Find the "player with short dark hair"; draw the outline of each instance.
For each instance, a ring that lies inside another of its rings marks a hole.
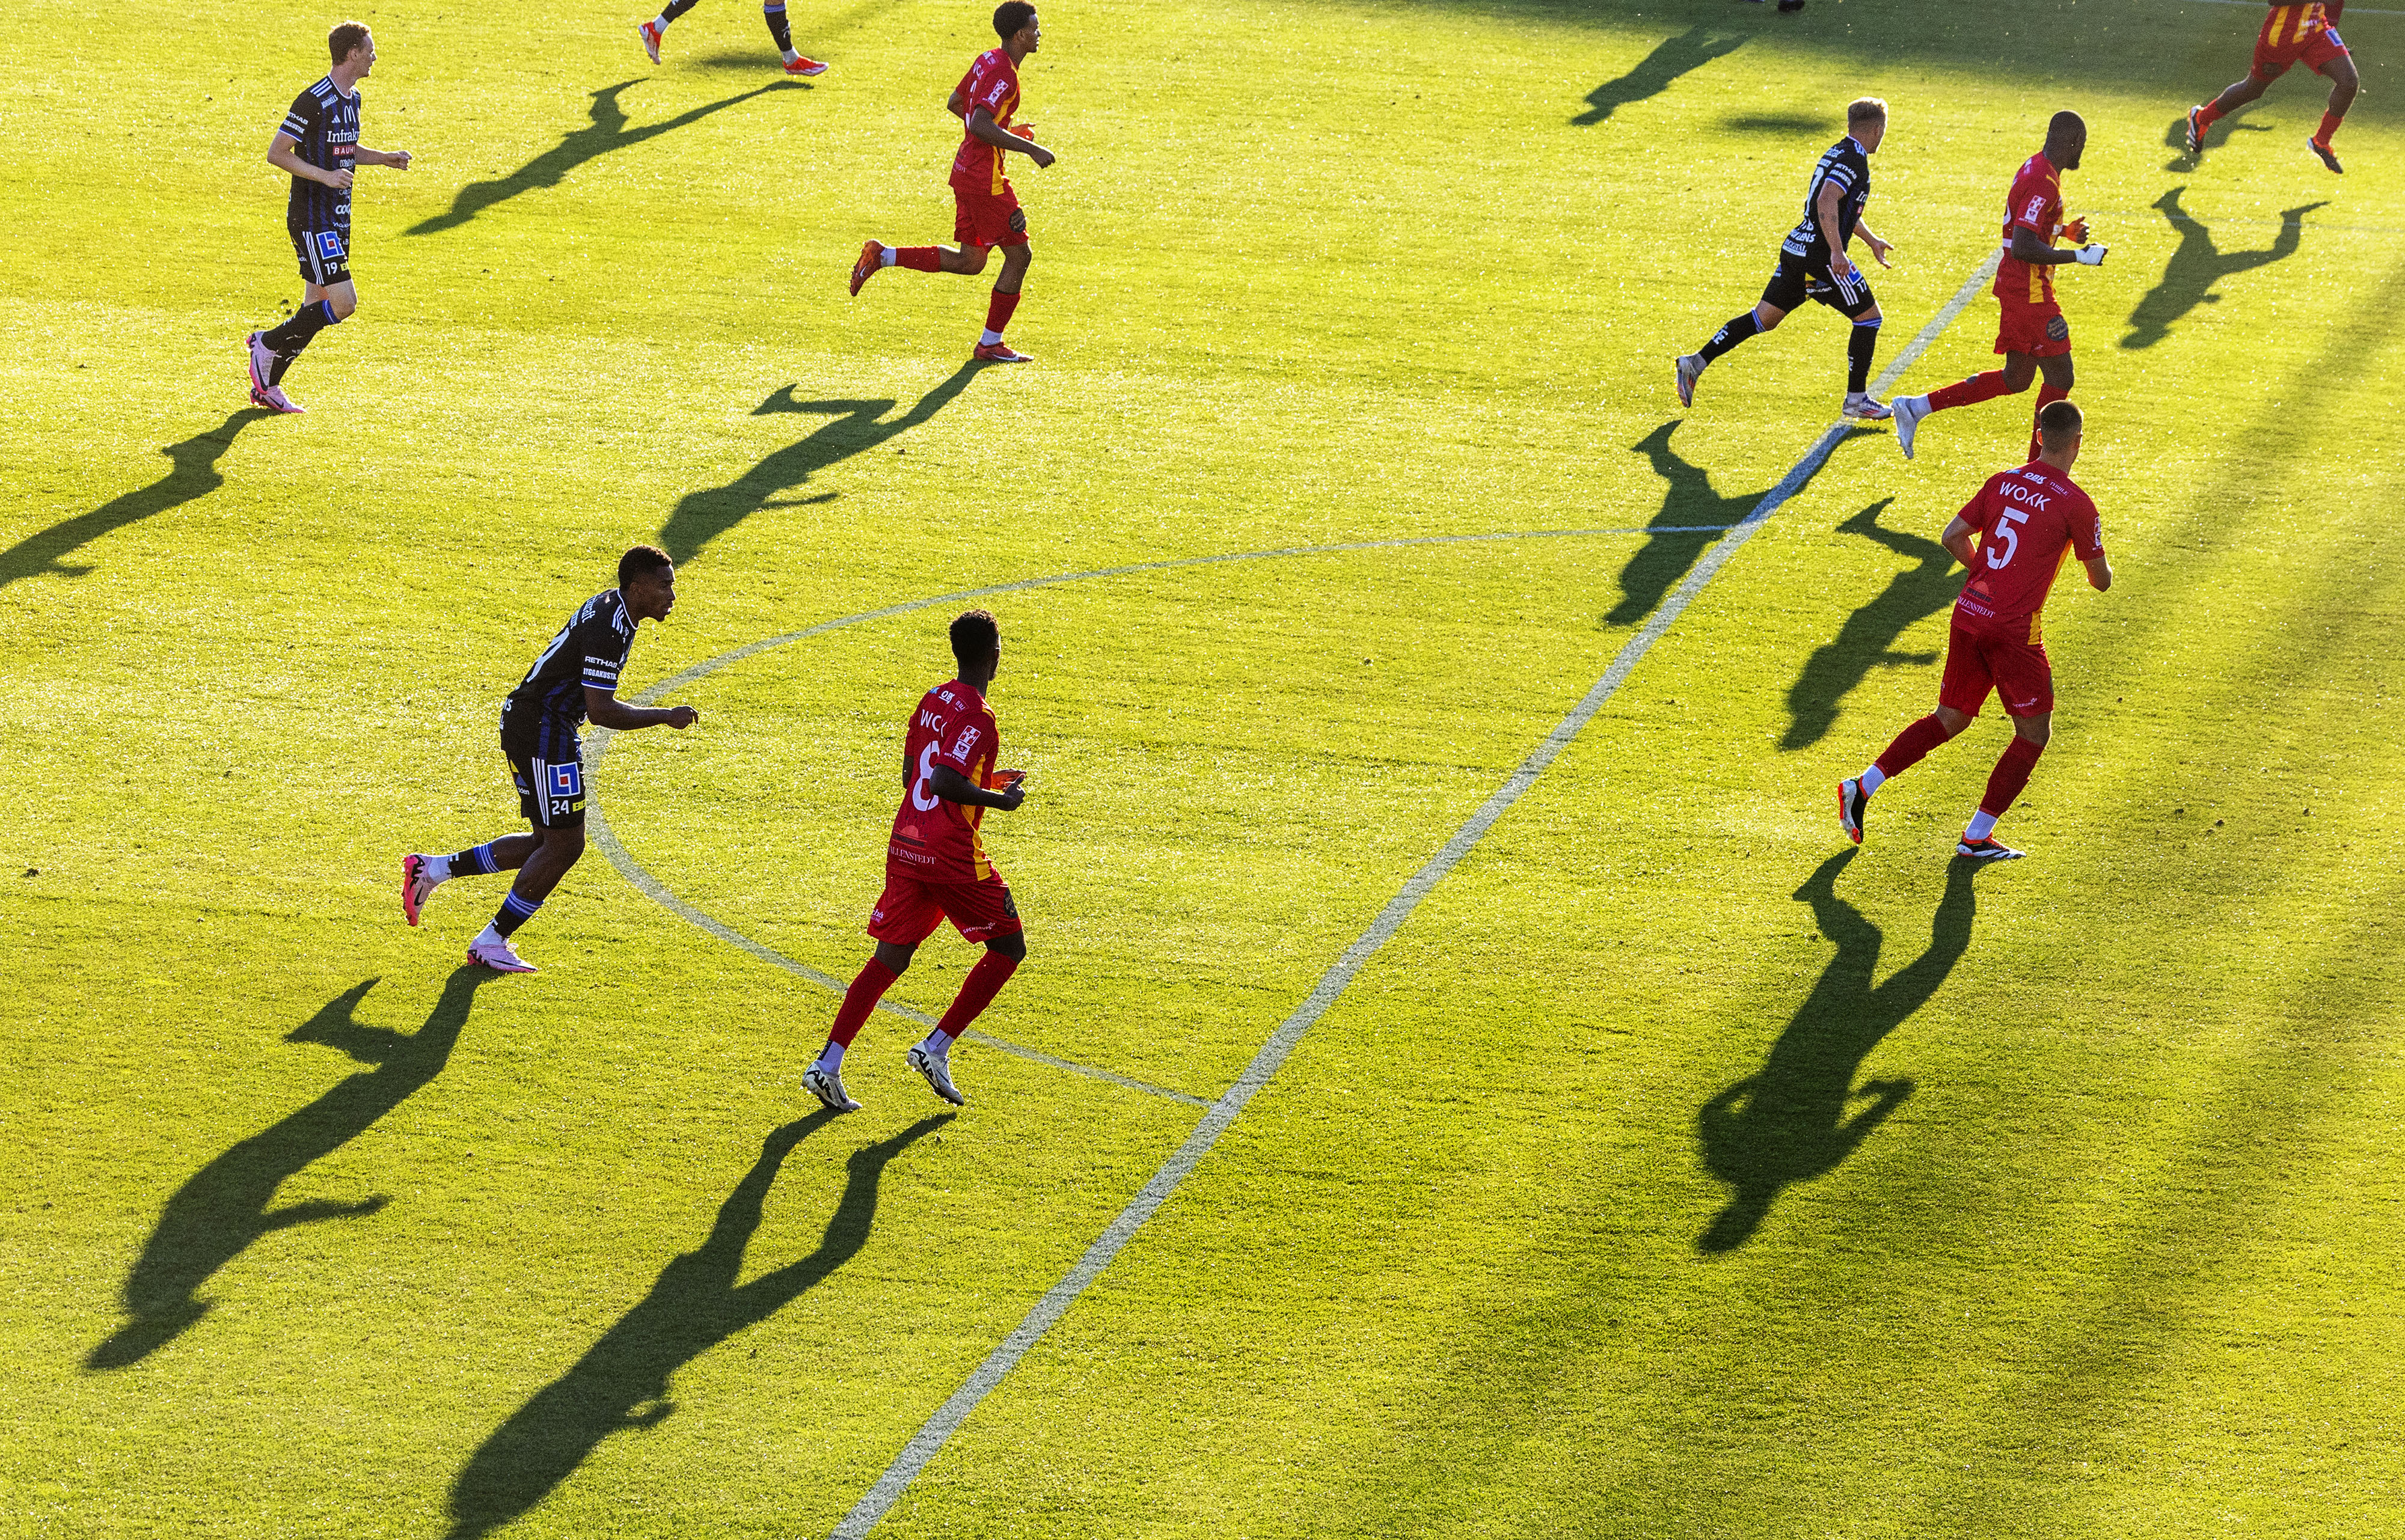
[[[266,160],[292,176],[287,226],[304,283],[302,304],[291,317],[274,328],[253,331],[246,339],[252,401],[280,413],[296,413],[305,410],[286,394],[280,384],[288,370],[318,331],[353,315],[359,302],[351,273],[351,191],[356,165],[380,165],[406,171],[413,158],[406,150],[378,151],[359,145],[360,98],[356,83],[369,77],[376,56],[370,28],[348,20],[333,27],[328,41],[332,62],[329,74],[297,96],[270,145]]]
[[[468,960],[508,973],[537,971],[513,949],[512,937],[584,853],[585,811],[579,727],[587,718],[605,729],[629,731],[664,724],[682,731],[700,719],[693,707],[642,707],[619,702],[615,690],[640,620],[666,621],[676,601],[674,563],[655,546],[628,549],[618,564],[618,585],[588,599],[553,638],[503,705],[499,736],[530,833],[503,836],[448,857],[410,854],[403,859],[402,908],[409,925],[418,925],[423,906],[439,885],[452,877],[508,871],[519,873],[494,919],[468,946]]]
[[[926,692],[909,719],[900,770],[905,791],[889,834],[885,889],[871,912],[867,931],[878,945],[846,993],[821,1054],[803,1076],[803,1084],[824,1106],[838,1113],[860,1110],[843,1087],[840,1071],[845,1052],[889,987],[909,967],[917,947],[948,917],[965,939],[987,948],[928,1037],[907,1050],[907,1060],[938,1096],[956,1105],[967,1104],[949,1075],[949,1053],[954,1041],[990,1003],[1026,955],[1023,927],[1007,886],[986,855],[979,831],[984,809],[1016,810],[1023,802],[1023,772],[995,769],[999,733],[986,697],[1002,658],[998,625],[992,614],[980,609],[961,614],[949,628],[958,676]]]
[[[1955,850],[1958,857],[1987,861],[2018,859],[2023,853],[1993,839],[1993,826],[2020,793],[2049,739],[2054,696],[2051,670],[2041,635],[2040,613],[2067,553],[2079,556],[2091,587],[2102,593],[2113,582],[2095,504],[2068,476],[2080,450],[2083,427],[2079,407],[2067,400],[2049,403],[2039,414],[2042,453],[2023,467],[1996,473],[1947,525],[1941,540],[1970,573],[1955,606],[1936,709],[1906,728],[1862,775],[1838,785],[1838,817],[1846,835],[1860,845],[1868,801],[1881,785],[1966,729],[1993,690],[2016,728]]]
[[[2359,76],[2349,49],[2336,31],[2345,0],[2311,0],[2307,3],[2269,0],[2269,12],[2257,39],[2248,75],[2228,87],[2212,102],[2189,109],[2185,144],[2189,156],[2201,156],[2208,130],[2223,116],[2262,97],[2269,85],[2300,61],[2332,81],[2323,119],[2307,141],[2309,148],[2334,175],[2343,170],[2329,143],[2359,90]]]
[[[1692,407],[1695,381],[1709,364],[1751,337],[1775,329],[1788,313],[1811,299],[1847,315],[1853,324],[1849,348],[1849,382],[1842,411],[1848,418],[1873,421],[1888,418],[1890,410],[1868,395],[1869,371],[1882,317],[1867,282],[1846,253],[1852,235],[1860,232],[1876,260],[1886,268],[1892,245],[1878,237],[1860,217],[1871,188],[1868,157],[1878,148],[1889,119],[1884,100],[1865,97],[1849,105],[1847,135],[1823,153],[1809,178],[1802,219],[1782,241],[1779,261],[1758,305],[1726,323],[1697,353],[1679,357],[1675,365],[1675,385],[1681,407]]]
[[[2042,453],[2035,420],[2051,402],[2068,398],[2074,381],[2068,323],[2054,298],[2052,267],[2069,262],[2101,266],[2108,248],[2091,242],[2085,218],[2065,223],[2060,175],[2078,168],[2087,137],[2085,121],[2074,111],[2054,113],[2043,149],[2022,164],[2008,191],[2004,230],[2004,246],[1992,289],[2000,303],[1999,329],[1993,351],[2005,357],[2004,366],[1922,396],[1899,397],[1892,403],[1899,448],[1906,459],[1914,457],[1917,427],[1929,413],[2023,391],[2041,371],[2045,379],[2033,414],[2028,458],[2034,460]],[[2057,248],[2058,235],[2071,239],[2076,249]]]
[[[786,75],[799,77],[814,77],[825,72],[828,64],[801,56],[793,47],[785,0],[764,0],[764,19],[770,35],[781,55]],[[664,8],[654,20],[639,23],[639,35],[652,63],[660,63],[660,47],[665,31],[670,22],[692,9],[698,0],[668,0]]]
[[[1040,27],[1034,5],[1010,0],[995,10],[992,23],[1003,46],[979,54],[948,101],[947,109],[963,121],[964,136],[949,175],[956,204],[955,248],[938,246],[893,247],[873,239],[864,244],[850,278],[853,296],[879,268],[898,266],[918,271],[974,274],[983,272],[991,247],[1004,250],[1003,267],[991,295],[986,326],[972,357],[982,361],[1012,363],[1033,361],[1003,342],[1004,331],[1018,304],[1032,254],[1025,215],[1005,173],[1005,153],[1017,152],[1030,157],[1039,168],[1050,166],[1057,157],[1034,141],[1034,126],[1010,120],[1020,100],[1018,67],[1040,44]]]

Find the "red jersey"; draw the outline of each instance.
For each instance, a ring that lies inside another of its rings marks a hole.
[[[982,105],[999,127],[1009,128],[1012,114],[1020,103],[1019,77],[1007,49],[997,47],[977,56],[957,89],[965,98],[963,117],[964,135],[949,177],[953,186],[971,191],[998,196],[1005,188],[1004,151],[965,132],[965,121]]]
[[[2092,500],[2062,473],[2035,460],[1992,476],[1958,515],[1981,535],[1969,577],[1955,607],[1953,623],[1977,636],[2040,644],[2040,613],[2060,567],[2072,553],[2085,561],[2103,554],[2100,515]]]
[[[2009,190],[2002,236],[2004,248],[1992,291],[2000,298],[2035,303],[2052,301],[2052,266],[2025,262],[2010,253],[2017,228],[2028,228],[2042,245],[2051,248],[2064,221],[2059,171],[2042,151],[2029,159],[2018,172]]]
[[[905,741],[908,788],[898,807],[889,843],[888,872],[930,882],[974,883],[992,876],[993,869],[983,849],[978,833],[983,808],[937,797],[929,783],[937,765],[950,766],[980,788],[992,789],[991,776],[998,746],[998,728],[982,694],[956,679],[929,690],[914,710]]]

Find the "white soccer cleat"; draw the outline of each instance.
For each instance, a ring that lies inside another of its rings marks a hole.
[[[250,399],[254,404],[282,414],[302,414],[307,409],[288,396],[280,385],[271,385],[264,388],[254,388]]]
[[[1849,392],[1845,398],[1842,413],[1843,417],[1856,421],[1886,421],[1892,415],[1890,407],[1865,392]]]
[[[274,350],[266,345],[260,331],[252,331],[246,339],[249,372],[254,394],[263,393],[270,388],[269,377],[277,357]]]
[[[948,1056],[931,1054],[922,1045],[915,1044],[907,1051],[907,1059],[910,1067],[921,1074],[937,1097],[956,1106],[967,1106],[966,1099],[955,1086],[949,1075]]]
[[[1695,386],[1708,362],[1699,355],[1692,354],[1679,357],[1675,361],[1675,387],[1681,408],[1692,408]]]
[[[489,927],[471,943],[467,951],[468,961],[503,973],[532,973],[539,971],[516,954],[509,939],[500,936]]]
[[[1990,836],[1975,840],[1966,834],[1958,843],[1955,853],[1958,858],[1986,861],[1992,861],[2022,859],[2026,852],[2006,846]]]
[[[802,1074],[802,1085],[828,1110],[838,1113],[862,1111],[862,1105],[849,1096],[841,1081],[839,1072],[823,1070],[814,1064]]]
[[[1919,424],[1931,413],[1927,396],[1906,396],[1896,398],[1892,404],[1896,440],[1903,456],[1909,461],[1915,456],[1915,437]]]
[[[647,21],[639,24],[639,32],[642,44],[651,62],[655,64],[660,63],[660,45],[662,34],[653,21]]]
[[[439,883],[432,877],[430,863],[425,856],[410,853],[403,860],[403,881],[401,887],[401,903],[407,923],[413,927],[419,925],[424,905]]]

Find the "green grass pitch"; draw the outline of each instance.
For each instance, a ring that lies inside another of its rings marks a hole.
[[[458,970],[501,885],[446,887],[413,931],[393,902],[398,859],[508,832],[498,700],[628,542],[674,546],[682,603],[634,648],[635,689],[764,638],[961,590],[1207,555],[1350,547],[1070,581],[995,595],[1007,650],[994,704],[1029,801],[986,827],[1031,925],[1031,959],[979,1026],[1002,1040],[1207,1101],[1657,611],[1714,537],[1636,530],[1740,519],[1827,427],[1842,388],[1843,324],[1810,312],[1717,365],[1681,413],[1668,362],[1751,302],[1849,97],[1892,104],[1870,217],[1898,250],[1876,282],[1893,358],[1994,246],[2003,188],[2060,106],[2092,125],[2067,195],[2113,255],[2061,277],[2116,587],[2059,583],[2047,627],[2062,693],[2054,743],[2003,832],[2033,858],[1972,874],[1947,858],[2005,732],[1996,714],[1879,795],[1864,849],[1843,845],[1829,792],[1933,699],[1952,587],[1935,535],[1984,474],[2018,457],[2029,397],[1935,417],[1908,465],[1882,430],[1854,434],[1682,611],[1601,712],[1368,964],[1188,1181],[901,1495],[879,1536],[2370,1536],[2405,1534],[2405,1193],[2396,705],[2405,494],[2405,12],[2348,12],[2365,85],[2330,177],[2303,149],[2324,90],[2300,72],[2186,158],[2178,115],[2243,71],[2259,8],[2187,0],[1815,0],[1800,18],[1729,0],[1048,6],[1025,106],[1061,162],[1014,171],[1037,252],[1012,335],[1034,367],[966,371],[989,282],[891,272],[846,297],[858,243],[949,238],[947,91],[989,35],[983,0],[795,4],[795,44],[832,71],[784,82],[749,0],[702,0],[650,66],[626,12],[376,0],[364,141],[418,161],[359,177],[359,312],[292,371],[302,418],[247,409],[239,340],[298,297],[268,136],[323,59],[331,9],[32,1],[12,10],[1,115],[0,924],[12,961],[0,1054],[0,1536],[823,1536],[1197,1126],[1196,1106],[968,1044],[953,1117],[901,1065],[911,1026],[880,1015],[851,1060],[860,1116],[810,1118],[796,1079],[834,999],[654,903],[596,849],[521,937],[534,978]],[[937,605],[767,650],[679,688],[701,726],[617,737],[593,778],[627,857],[682,900],[797,963],[847,978],[864,954],[904,712],[945,670]],[[1993,301],[1976,299],[1895,387],[1924,390],[1989,366]],[[893,998],[939,1011],[973,955],[935,941]]]

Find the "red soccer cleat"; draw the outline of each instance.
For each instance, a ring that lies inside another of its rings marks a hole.
[[[1021,363],[1034,361],[1031,356],[1016,352],[1005,343],[998,343],[992,344],[982,344],[974,349],[973,359],[979,361],[1005,363]]]
[[[643,47],[653,63],[660,63],[660,47],[662,34],[653,21],[647,21],[639,24],[639,34]]]
[[[865,243],[851,274],[850,292],[855,298],[866,281],[882,264],[882,255],[886,247],[879,242],[872,239]]]
[[[806,57],[796,55],[783,62],[784,72],[790,77],[815,77],[824,73],[829,66],[826,63],[813,61]]]
[[[2342,174],[2342,168],[2331,147],[2317,138],[2309,136],[2308,146],[2313,152],[2332,174]]]

